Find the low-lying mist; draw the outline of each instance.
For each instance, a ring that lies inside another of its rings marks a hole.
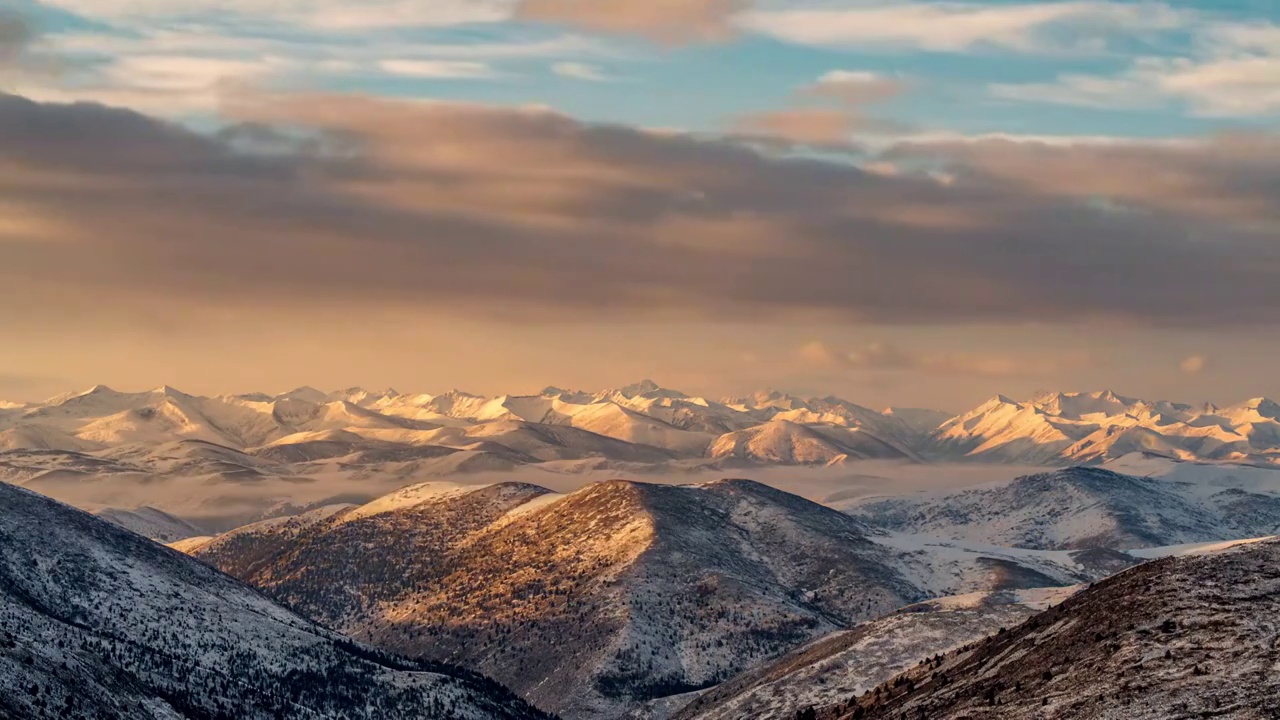
[[[90,511],[114,508],[154,507],[193,523],[211,533],[222,532],[255,520],[294,514],[319,506],[348,503],[361,504],[409,485],[432,481],[470,487],[505,482],[520,482],[538,485],[559,493],[569,493],[595,481],[618,479],[665,484],[696,484],[728,477],[751,479],[837,508],[864,498],[963,487],[1006,480],[1043,470],[1043,467],[995,464],[925,464],[872,460],[849,463],[839,467],[781,467],[703,470],[665,473],[605,471],[562,473],[529,466],[510,471],[434,477],[399,476],[392,473],[331,473],[286,477],[267,477],[246,481],[216,476],[162,477],[144,475],[74,476],[52,474],[25,484],[28,488]]]

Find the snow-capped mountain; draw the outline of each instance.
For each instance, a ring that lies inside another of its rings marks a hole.
[[[443,439],[425,434],[447,428],[468,429],[494,422],[574,428],[621,442],[664,450],[667,455],[652,461],[703,457],[716,439],[775,420],[824,430],[839,427],[867,436],[866,443],[894,446],[896,450],[877,449],[879,455],[908,456],[907,440],[922,433],[921,423],[939,414],[929,411],[872,411],[835,398],[805,400],[776,393],[742,401],[722,403],[662,388],[649,380],[619,389],[590,393],[548,388],[538,395],[486,397],[455,391],[435,396],[351,388],[329,394],[306,386],[280,395],[252,394],[198,398],[167,386],[141,393],[123,393],[104,386],[59,396],[42,403],[0,407],[0,448],[92,452],[132,445],[156,445],[191,439],[243,451],[311,441],[316,432],[342,431],[362,440],[452,447],[453,435]],[[608,451],[593,448],[582,451],[611,457]]]
[[[538,395],[485,397],[458,391],[428,395],[350,388],[329,394],[306,386],[280,395],[257,394],[197,397],[166,386],[140,393],[123,393],[101,386],[52,398],[44,403],[0,405],[0,449],[94,453],[126,447],[197,441],[243,451],[313,442],[317,433],[340,433],[347,441],[415,446],[430,445],[460,452],[474,449],[475,428],[494,423],[573,428],[623,443],[662,450],[662,457],[647,456],[643,462],[657,463],[728,456],[761,463],[823,464],[851,449],[850,458],[866,457],[1055,464],[1097,463],[1139,451],[1185,460],[1267,464],[1280,461],[1280,405],[1262,397],[1224,408],[1128,398],[1111,393],[1046,393],[1023,402],[999,396],[958,417],[929,409],[891,408],[878,412],[835,397],[807,398],[771,391],[719,402],[691,396],[644,381],[624,388],[591,393],[550,387]],[[578,447],[570,443],[560,456],[614,458],[620,447]],[[822,450],[796,451],[810,440],[832,446]],[[529,458],[511,457],[508,462],[527,463]],[[438,432],[447,429],[463,431],[462,435]]]
[[[504,682],[538,706],[575,718],[610,718],[648,702],[707,687],[824,634],[931,597],[973,592],[1072,584],[1096,579],[1138,560],[1127,556],[978,547],[874,530],[848,515],[752,481],[728,480],[692,486],[668,486],[619,481],[596,483],[564,496],[521,482],[476,488],[440,482],[411,487],[360,507],[323,509],[296,519],[262,522],[189,547],[193,554],[323,623],[390,651],[473,667]]]
[[[538,395],[485,397],[455,390],[437,396],[350,388],[330,393],[306,386],[276,395],[261,393],[200,397],[166,386],[145,392],[120,392],[104,385],[30,404],[7,404],[0,408],[0,479],[97,511],[132,505],[148,506],[214,531],[341,502],[364,502],[404,485],[461,475],[531,469],[557,474],[608,473],[679,475],[771,464],[824,464],[863,457],[915,458],[911,445],[921,437],[906,421],[834,399],[736,405],[695,397],[645,381],[621,389],[587,392],[548,388]],[[171,539],[185,533],[160,531],[157,538]]]
[[[470,672],[403,659],[362,646],[285,610],[249,588],[189,558],[102,520],[25,490],[0,484],[0,716],[7,718],[98,718],[117,720],[230,717],[257,720],[313,717],[534,720],[547,717],[493,682]]]
[[[1160,720],[1172,717],[1260,718],[1273,716],[1280,685],[1273,668],[1279,660],[1274,619],[1280,611],[1280,546],[1273,540],[1201,556],[1170,558],[1134,568],[1096,585],[1013,628],[916,667],[871,691],[819,710],[797,707],[794,711],[817,720],[905,720],[919,718],[999,717],[1014,720],[1049,718],[1126,718]]]
[[[91,510],[147,505],[216,533],[257,520],[342,502],[362,503],[405,485],[465,475],[518,471],[571,477],[597,473],[634,478],[740,474],[777,466],[846,469],[866,459],[904,463],[1001,462],[1009,466],[1103,464],[1140,450],[1167,458],[1280,468],[1280,406],[1261,399],[1226,408],[1133,400],[1108,393],[1043,395],[1023,403],[1000,397],[952,420],[939,411],[907,408],[870,409],[835,397],[802,397],[772,391],[721,401],[699,398],[646,381],[618,389],[590,392],[548,388],[536,395],[482,396],[454,390],[438,395],[352,388],[330,393],[307,386],[276,395],[262,393],[200,397],[167,386],[133,394],[100,386],[37,403],[0,405],[0,478]]]
[[[1280,473],[1268,470],[1184,466],[1163,459],[1145,462],[1147,469],[1163,473],[1144,476],[1123,474],[1104,468],[1070,468],[957,491],[933,492],[844,504],[839,507],[875,526],[902,532],[922,533],[971,542],[1040,549],[1145,548],[1280,534]],[[1115,465],[1120,468],[1135,461],[1126,458]]]
[[[1045,393],[1022,403],[999,395],[981,406],[942,424],[932,435],[936,456],[999,462],[1071,464],[1100,462],[1136,452],[1150,452],[1176,459],[1270,464],[1280,460],[1280,405],[1262,397],[1224,408],[1126,398],[1107,391],[1092,393]]]
[[[880,458],[900,459],[910,457],[909,451],[869,434],[836,425],[805,425],[779,418],[751,428],[722,435],[711,444],[707,451],[712,458],[731,458],[769,464],[796,465],[827,465],[850,460]]]

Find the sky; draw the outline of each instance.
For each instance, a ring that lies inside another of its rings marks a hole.
[[[467,0],[0,0],[0,398],[28,401],[97,382],[132,390],[166,384],[201,393],[361,385],[415,391],[533,392],[547,385],[597,389],[645,378],[712,397],[770,388],[846,397],[858,403],[965,409],[992,395],[1110,388],[1129,395],[1227,403],[1280,391],[1280,103],[1280,5],[1270,0],[1069,1],[967,0]]]

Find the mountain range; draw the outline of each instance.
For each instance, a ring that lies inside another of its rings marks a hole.
[[[132,455],[109,450],[190,440],[241,451],[271,460],[304,461],[344,456],[353,448],[370,452],[398,447],[403,460],[433,460],[462,452],[489,457],[489,466],[598,458],[650,464],[682,459],[726,459],[787,464],[820,464],[866,458],[953,459],[1074,464],[1107,460],[1141,450],[1180,459],[1270,462],[1280,457],[1280,404],[1261,398],[1222,408],[1126,398],[1112,393],[1045,393],[1023,402],[999,396],[958,417],[939,410],[890,408],[878,412],[836,397],[806,398],[770,391],[716,401],[688,395],[645,381],[620,389],[589,393],[549,387],[536,396],[478,396],[459,391],[430,395],[351,389],[328,393],[305,387],[278,395],[254,394],[199,397],[168,387],[128,394],[100,386],[33,404],[0,403],[0,448],[105,454],[106,458],[128,460]],[[410,453],[406,448],[437,448],[437,452]]]
[[[273,603],[254,590],[187,557],[103,520],[31,492],[0,483],[0,717],[123,720],[184,718],[266,720],[324,717],[357,719],[550,720],[494,682],[470,671],[396,657],[342,637]]]
[[[633,477],[729,475],[772,467],[843,467],[867,459],[929,464],[959,462],[1054,466],[1104,463],[1139,452],[1183,461],[1271,467],[1280,463],[1280,406],[1263,398],[1224,408],[1125,398],[1111,393],[1044,394],[1023,403],[998,397],[959,417],[935,410],[893,408],[877,411],[835,397],[803,398],[774,391],[717,401],[691,396],[645,381],[625,388],[591,393],[548,388],[538,395],[486,397],[455,391],[433,396],[353,388],[329,394],[306,387],[278,395],[257,394],[199,397],[167,387],[129,394],[102,386],[36,403],[0,403],[0,479],[112,515],[126,523],[156,523],[158,511],[216,532],[266,517],[287,515],[338,502],[362,503],[402,486],[431,479],[520,470],[562,477],[600,473]]]
[[[1130,476],[1105,467],[1073,467],[965,489],[908,494],[898,497],[839,503],[835,506],[875,526],[896,531],[925,534],[968,542],[1038,549],[1134,549],[1280,534],[1280,478],[1269,471],[1225,466],[1191,466],[1163,461],[1167,475]]]

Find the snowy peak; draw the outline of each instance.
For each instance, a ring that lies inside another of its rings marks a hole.
[[[1152,452],[1183,460],[1265,464],[1280,463],[1280,406],[1262,397],[1223,409],[1209,404],[1198,406],[1125,397],[1111,391],[1083,393],[1044,393],[1023,404],[1000,396],[974,410],[944,423],[933,435],[935,457],[946,458],[959,454],[974,460],[1042,464],[1101,463],[1134,452]]]
[[[1222,414],[1229,416],[1235,415],[1247,417],[1251,419],[1280,420],[1280,404],[1265,397],[1261,397],[1248,400],[1225,409]]]
[[[633,398],[653,394],[664,394],[673,397],[684,397],[684,394],[677,391],[665,390],[658,384],[650,379],[645,379],[636,383],[630,384],[616,390],[617,393],[627,398]]]
[[[907,458],[908,454],[892,444],[871,434],[838,426],[814,427],[785,420],[774,420],[749,429],[726,434],[715,440],[707,451],[712,458],[734,459],[769,464],[824,465],[855,459],[884,458]]]
[[[321,403],[325,402],[328,394],[309,386],[302,386],[290,391],[274,396],[274,400],[298,400],[311,403]]]
[[[380,391],[372,391],[359,387],[353,387],[327,394],[323,400],[327,402],[342,401],[363,407],[367,407],[384,400],[399,397],[400,393],[391,388]]]
[[[1077,419],[1090,415],[1114,416],[1126,414],[1143,405],[1142,401],[1122,397],[1110,390],[1088,393],[1053,393],[1040,396],[1032,400],[1031,404],[1051,415]]]
[[[645,380],[616,390],[588,392],[549,387],[537,395],[484,396],[455,390],[436,395],[352,387],[332,393],[305,386],[279,395],[196,396],[168,386],[133,394],[101,386],[38,403],[0,410],[0,448],[110,454],[119,460],[125,447],[145,448],[188,439],[212,443],[253,454],[286,438],[300,440],[318,432],[345,431],[351,454],[371,466],[356,471],[365,475],[383,472],[390,457],[417,464],[398,466],[391,471],[434,475],[512,468],[537,463],[592,460],[597,466],[625,469],[628,462],[686,471],[718,462],[762,464],[820,465],[869,459],[1057,465],[1101,463],[1138,451],[1191,461],[1280,466],[1280,404],[1261,397],[1224,408],[1135,399],[1112,392],[1043,393],[1024,402],[998,395],[959,417],[931,409],[890,407],[880,412],[834,396],[803,397],[771,390],[721,402],[688,395]],[[322,471],[316,463],[341,457],[305,454],[275,455],[281,477]],[[445,461],[443,455],[473,453]]]
[[[111,388],[105,385],[100,384],[83,391],[74,391],[53,397],[44,402],[45,405],[60,405],[68,401],[80,398],[95,396],[106,396],[119,394]]]
[[[749,396],[738,398],[729,398],[724,401],[725,404],[749,410],[770,411],[784,411],[806,409],[811,409],[808,402],[802,398],[775,390],[766,389],[758,391]]]

